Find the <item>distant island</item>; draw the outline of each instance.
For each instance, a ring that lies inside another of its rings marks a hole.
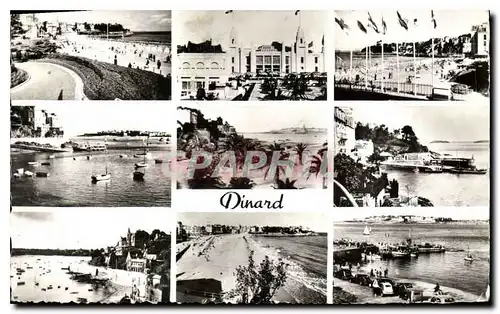
[[[429,143],[432,143],[430,144],[437,143],[451,143],[449,141],[441,140],[436,140]]]
[[[430,144],[439,143],[488,143],[490,142],[489,140],[485,140],[467,141],[453,141],[439,140],[435,140],[431,142],[430,143]]]
[[[11,256],[26,255],[44,255],[55,256],[53,255],[62,256],[91,256],[92,250],[84,249],[44,249],[22,248],[11,248]]]
[[[263,133],[274,134],[289,134],[293,133],[298,134],[321,133],[327,133],[327,129],[325,128],[316,128],[296,127],[292,127],[290,128],[284,128],[276,130],[269,131]]]
[[[476,220],[472,219],[468,220],[457,220],[447,217],[430,217],[411,215],[383,215],[381,216],[372,216],[368,217],[349,220],[343,221],[346,223],[366,223],[389,224],[395,224],[399,223],[404,224],[439,224],[446,223],[469,224],[488,224],[490,220]]]
[[[131,130],[124,130],[120,131],[103,131],[92,133],[85,133],[77,136],[80,137],[92,137],[104,136],[127,137],[171,137],[170,133],[166,132],[159,132]]]

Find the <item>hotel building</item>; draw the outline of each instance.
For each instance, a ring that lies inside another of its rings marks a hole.
[[[315,52],[315,42],[308,42],[304,34],[304,30],[299,26],[296,33],[295,40],[290,46],[286,46],[284,42],[274,42],[259,46],[243,47],[238,41],[238,36],[236,30],[232,28],[229,35],[231,44],[223,50],[221,45],[213,46],[211,40],[198,44],[189,42],[186,46],[178,46],[179,74],[179,80],[181,84],[181,96],[196,92],[200,87],[209,90],[213,90],[217,87],[228,85],[230,77],[247,73],[272,72],[282,75],[289,73],[298,73],[325,72],[325,58],[324,35],[320,45],[319,52]]]
[[[349,155],[351,151],[354,147],[356,143],[355,138],[355,127],[354,122],[352,116],[352,109],[345,107],[335,107],[334,112],[335,129],[334,136],[335,154],[342,153]]]

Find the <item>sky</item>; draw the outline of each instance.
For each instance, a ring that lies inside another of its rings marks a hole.
[[[170,234],[172,223],[172,214],[166,210],[154,210],[121,209],[117,210],[81,209],[67,209],[50,212],[12,212],[11,217],[11,231],[12,247],[19,248],[83,249],[93,249],[116,245],[121,236],[126,236],[129,227],[132,233],[139,229],[145,230],[150,234],[155,228]]]
[[[422,144],[426,145],[435,140],[460,141],[466,141],[489,140],[490,126],[489,122],[490,118],[489,106],[479,105],[475,106],[472,104],[465,106],[443,104],[445,105],[421,106],[404,106],[400,104],[378,104],[374,106],[353,107],[353,118],[356,124],[358,122],[366,123],[385,124],[391,131],[409,124],[413,129]]]
[[[321,47],[321,41],[326,29],[328,16],[327,11],[302,11],[296,16],[294,11],[242,11],[234,10],[232,14],[225,14],[225,11],[181,11],[176,17],[176,24],[179,25],[174,35],[178,39],[177,43],[183,45],[190,41],[196,43],[212,38],[213,44],[220,44],[224,47],[229,47],[231,27],[234,27],[237,34],[237,40],[241,47],[248,48],[252,46],[269,45],[274,41],[283,42],[287,45],[291,45],[295,40],[300,18],[300,24],[304,32],[305,38],[307,43],[314,41],[314,51],[319,51]]]
[[[82,11],[64,12],[44,13],[36,14],[40,21],[55,22],[62,22],[73,23],[77,22],[81,23],[85,22],[92,23],[116,23],[121,24],[132,31],[171,31],[171,11],[137,11]]]
[[[265,226],[299,226],[308,227],[312,230],[318,232],[327,232],[329,228],[329,219],[326,213],[312,212],[304,212],[300,213],[294,212],[288,212],[284,213],[272,212],[261,213],[257,212],[247,213],[243,212],[237,213],[205,212],[198,212],[196,213],[179,213],[177,219],[185,225],[195,225],[218,224],[230,225]]]
[[[66,136],[69,137],[92,132],[111,130],[132,130],[172,132],[174,120],[172,116],[172,112],[171,105],[164,103],[154,103],[122,102],[102,103],[80,102],[82,103],[60,104],[51,104],[35,105],[36,108],[44,109],[51,113],[55,113],[58,117]]]
[[[335,18],[342,18],[349,28],[348,34],[340,28],[336,22],[332,21],[334,29],[334,34],[335,50],[341,50],[360,49],[364,47],[368,44],[374,45],[378,41],[383,39],[386,43],[393,42],[423,41],[429,39],[433,36],[438,37],[450,36],[455,37],[464,34],[470,33],[473,25],[479,25],[489,20],[489,15],[488,11],[471,10],[443,11],[434,10],[434,15],[437,26],[434,30],[430,10],[399,10],[402,17],[408,20],[409,31],[407,31],[399,25],[396,10],[371,10],[370,13],[378,28],[382,30],[382,15],[387,25],[387,31],[385,36],[377,35],[373,29],[368,27],[368,11],[361,10],[353,11],[335,11]],[[364,34],[357,25],[358,20],[363,23],[369,34]],[[417,18],[417,25],[415,28],[413,20]]]
[[[292,127],[301,127],[304,125],[309,128],[323,128],[327,129],[330,122],[327,114],[324,113],[324,106],[310,102],[306,105],[302,103],[295,103],[285,102],[280,104],[274,103],[266,105],[264,104],[256,104],[248,105],[244,104],[232,105],[230,110],[228,110],[228,104],[212,103],[209,105],[191,104],[183,107],[189,107],[201,110],[205,118],[214,120],[220,116],[225,121],[234,126],[239,133],[251,133],[264,132]],[[183,110],[177,110],[178,120],[182,122],[189,122],[189,111]]]
[[[352,208],[348,210],[339,210],[335,212],[333,220],[338,222],[343,221],[366,218],[370,216],[393,215],[413,215],[429,217],[442,217],[451,218],[455,220],[484,220],[490,218],[490,210],[488,207],[468,208],[439,208],[437,211],[436,208],[426,208],[422,207],[408,208],[377,208],[377,211],[359,207],[361,208]]]

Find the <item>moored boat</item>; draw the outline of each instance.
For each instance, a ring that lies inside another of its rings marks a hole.
[[[143,181],[144,179],[144,177],[145,173],[138,171],[134,171],[133,176],[133,180],[138,181]]]
[[[100,174],[102,175],[92,176],[91,177],[92,182],[96,182],[101,181],[110,180],[111,176],[111,174]]]
[[[450,170],[451,173],[460,174],[486,174],[488,170],[484,169],[477,169],[473,168],[469,169],[460,168],[456,168]]]
[[[35,174],[33,172],[29,171],[25,171],[24,174],[26,177],[31,177]]]
[[[369,226],[365,226],[365,228],[363,234],[364,235],[370,235],[371,231],[372,230],[367,227]]]
[[[49,177],[50,175],[51,174],[47,172],[43,172],[39,171],[41,172],[36,172],[36,177]]]
[[[49,162],[43,162],[40,164],[46,166],[52,164]]]
[[[163,160],[159,159],[155,159],[155,164],[159,164],[163,163]]]
[[[30,161],[32,162],[28,162],[28,165],[34,166],[38,165],[38,162],[36,161]]]

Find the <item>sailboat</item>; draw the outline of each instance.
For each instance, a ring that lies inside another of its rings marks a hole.
[[[468,262],[472,262],[474,259],[471,253],[470,254],[470,249],[468,245],[467,255],[464,258],[464,260]]]
[[[144,150],[144,153],[135,155],[138,156],[143,156],[143,162],[134,163],[136,168],[147,167],[146,158],[150,158],[151,157],[151,153],[147,151],[147,148],[148,144],[146,144],[146,146]]]
[[[368,226],[365,226],[365,228],[363,234],[364,235],[370,235],[371,231],[371,227],[369,230]]]
[[[110,172],[108,175],[107,163],[106,162],[105,173],[106,174],[96,175],[91,176],[91,179],[93,183],[95,183],[99,181],[103,181],[110,180],[111,176]],[[106,154],[107,156],[107,153]]]

